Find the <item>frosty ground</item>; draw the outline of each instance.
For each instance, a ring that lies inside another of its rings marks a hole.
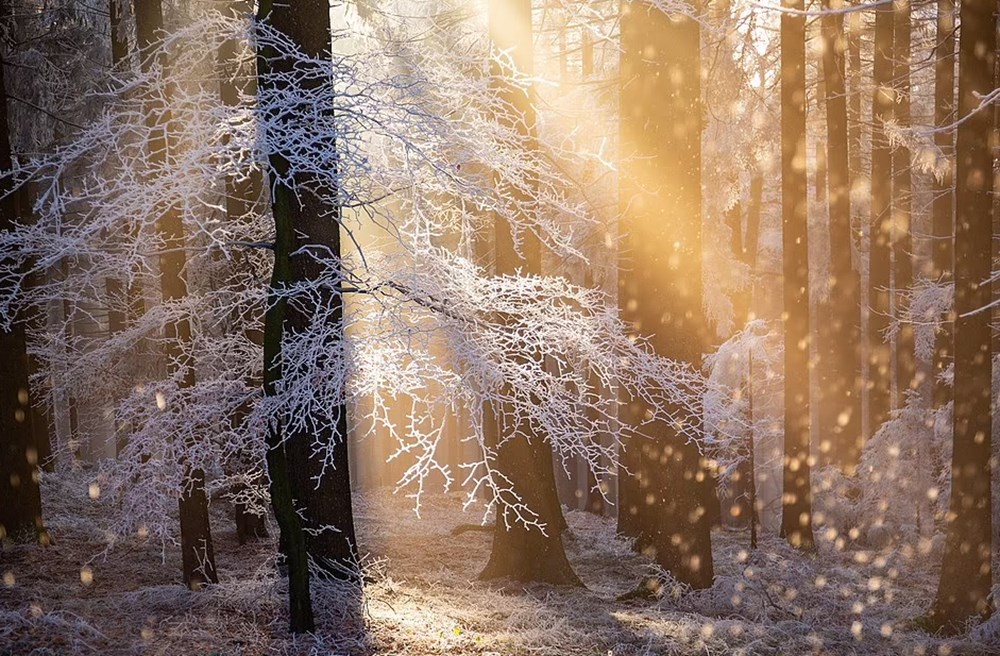
[[[364,495],[356,501],[357,522],[369,580],[363,594],[339,584],[324,584],[315,593],[320,634],[296,639],[287,636],[283,585],[276,576],[273,540],[238,546],[223,502],[213,502],[216,553],[221,584],[195,594],[180,585],[179,555],[174,549],[136,537],[109,550],[100,523],[110,508],[88,497],[88,473],[45,477],[43,492],[48,525],[56,544],[48,548],[7,546],[0,553],[0,656],[35,656],[64,654],[245,656],[271,654],[510,654],[626,656],[652,654],[910,654],[919,655],[1000,654],[1000,644],[977,635],[945,640],[920,632],[917,621],[932,599],[940,554],[937,542],[877,551],[846,548],[840,552],[822,529],[817,531],[819,551],[811,555],[797,553],[778,538],[764,535],[758,549],[750,554],[746,532],[718,530],[712,535],[717,579],[711,590],[681,594],[667,585],[658,599],[628,594],[655,573],[651,561],[615,537],[613,520],[579,512],[568,512],[567,554],[587,589],[477,581],[477,575],[489,558],[490,533],[471,531],[452,536],[454,527],[480,519],[463,511],[461,494],[426,495],[416,516],[412,500],[386,492]]]

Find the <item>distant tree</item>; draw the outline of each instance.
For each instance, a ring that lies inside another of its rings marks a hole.
[[[538,526],[515,521],[511,504],[498,508],[490,559],[480,578],[511,577],[515,579],[581,585],[566,557],[561,535],[565,525],[553,474],[552,450],[546,436],[537,434],[524,417],[519,417],[501,404],[490,404],[490,423],[496,422],[496,443],[488,445],[487,458],[493,458],[498,472],[524,504],[538,514]],[[532,0],[491,0],[489,4],[489,29],[493,50],[491,60],[491,80],[496,89],[497,121],[501,126],[518,134],[520,143],[530,150],[537,149],[536,116],[530,88],[524,79],[533,74]],[[514,226],[501,217],[496,217],[494,242],[496,273],[502,276],[541,275],[541,242],[530,232],[517,235]],[[531,206],[532,180],[527,185],[502,190],[521,197],[527,207]]]
[[[821,311],[822,320],[816,330],[819,341],[819,425],[817,433],[821,452],[828,452],[843,470],[850,471],[856,467],[861,447],[861,389],[860,368],[862,353],[861,346],[860,277],[853,264],[854,240],[852,226],[851,177],[850,165],[852,149],[858,147],[849,137],[845,56],[848,43],[844,33],[844,16],[831,13],[821,17],[822,69],[825,90],[828,205],[830,245],[830,268],[828,297]],[[824,0],[824,9],[838,9],[842,4],[839,0]]]
[[[238,109],[247,99],[256,97],[257,91],[255,61],[245,61],[243,44],[234,37],[223,42],[219,49],[218,62],[220,99],[223,105]],[[261,171],[255,168],[241,174],[234,172],[227,176],[225,200],[226,220],[236,228],[248,226],[261,210],[264,192]],[[241,545],[251,539],[267,536],[266,514],[256,501],[250,485],[241,481],[232,492],[238,541]],[[263,349],[263,312],[257,311],[253,316],[261,321],[250,323],[245,330],[247,340],[258,348]],[[250,461],[252,457],[248,454],[230,465],[236,468],[234,475],[256,478],[261,472]],[[228,11],[234,20],[242,20],[250,15],[251,9],[247,0],[235,0],[229,4]],[[246,420],[250,410],[248,401],[238,410],[232,421],[237,425]],[[237,266],[248,267],[247,256],[243,250],[233,254]],[[246,382],[248,388],[260,388],[263,380],[251,375]]]
[[[874,50],[871,149],[871,220],[869,232],[869,255],[868,384],[869,423],[871,434],[875,433],[888,418],[891,405],[891,347],[886,341],[891,315],[890,289],[891,285],[892,185],[892,151],[885,128],[886,123],[892,119],[895,96],[892,86],[893,67],[894,8],[891,4],[874,7],[875,17]]]
[[[40,490],[39,450],[32,427],[31,396],[29,386],[29,365],[23,316],[3,313],[0,318],[0,361],[4,373],[0,377],[0,540],[35,541],[47,543],[48,537],[43,526]],[[0,50],[0,89],[5,95],[0,101],[0,170],[10,170],[13,165],[4,68],[5,54]],[[9,180],[5,180],[0,187],[0,234],[15,230],[18,221],[17,200]],[[6,273],[10,268],[19,269],[20,265],[15,258],[4,258],[0,253],[0,274]],[[5,296],[10,292],[1,287],[11,285],[9,276],[0,275],[0,292]],[[9,18],[10,4],[4,1],[0,6],[0,20]]]
[[[648,336],[657,354],[700,367],[705,348],[701,261],[701,142],[702,134],[700,28],[698,21],[683,13],[667,14],[652,2],[622,3],[621,29],[620,136],[622,163],[620,181],[622,251],[619,296],[620,311],[636,335]],[[683,435],[686,428],[670,422],[650,423],[651,409],[639,399],[630,398],[622,408],[624,424],[648,426],[655,439],[630,441],[621,457],[629,475],[637,477],[635,482],[624,476],[620,479],[619,531],[637,540],[637,546],[653,553],[657,562],[680,581],[697,588],[710,587],[714,576],[706,494],[709,484],[698,448]]]
[[[934,122],[937,129],[934,135],[934,142],[945,156],[952,156],[954,149],[954,130],[944,128],[954,120],[955,100],[955,0],[938,0],[936,6],[936,28],[934,101]],[[955,208],[954,169],[950,159],[940,178],[935,177],[933,184],[932,221],[932,232],[933,236],[931,280],[948,285],[953,285],[954,214]],[[933,398],[935,408],[945,407],[952,397],[952,386],[940,377],[952,362],[953,334],[953,319],[949,318],[937,325],[932,372],[935,378]]]
[[[917,377],[914,324],[908,317],[908,297],[914,283],[911,198],[913,186],[912,177],[912,158],[908,147],[896,147],[892,154],[892,224],[891,245],[894,268],[893,285],[893,317],[898,323],[895,359],[896,400],[893,407],[902,408],[906,402],[906,392],[917,389],[919,381]],[[894,64],[893,78],[896,91],[895,121],[898,129],[910,128],[911,118],[911,0],[894,0],[894,42],[892,59]]]
[[[780,33],[781,45],[781,131],[782,235],[784,290],[784,454],[781,534],[793,546],[804,549],[814,549],[812,525],[812,501],[810,471],[810,374],[809,275],[807,212],[808,200],[806,161],[805,18],[801,13],[782,13]],[[803,0],[785,0],[784,7],[802,12],[804,7]]]
[[[205,487],[205,474],[203,470],[185,463],[185,484],[179,500],[184,581],[191,589],[199,589],[203,584],[217,582],[217,578]],[[188,294],[184,271],[187,260],[185,230],[178,205],[164,207],[153,207],[152,211],[157,213],[156,227],[163,240],[165,248],[159,259],[161,292],[165,302],[182,302]],[[195,387],[195,365],[190,354],[191,330],[189,317],[183,317],[166,324],[164,353],[168,371],[181,392],[176,401],[184,404],[183,391]],[[151,165],[160,169],[171,155],[171,113],[168,98],[150,97],[147,101],[146,124],[150,131],[147,145]],[[135,0],[135,10],[137,45],[142,55],[152,52],[160,53],[158,45],[163,36],[163,14],[160,0]],[[154,66],[167,66],[164,56],[142,56],[142,66],[147,72]],[[188,436],[189,446],[193,448],[196,437]]]
[[[990,597],[993,582],[991,566],[992,544],[991,482],[992,374],[990,312],[985,309],[992,300],[990,279],[991,269],[993,166],[989,139],[993,122],[993,111],[982,99],[992,92],[997,41],[996,33],[997,5],[994,0],[962,0],[960,11],[958,105],[956,149],[956,215],[954,249],[955,310],[954,346],[954,409],[950,496],[947,533],[937,594],[929,616],[930,627],[951,632],[961,631],[968,617],[987,616],[992,612]]]

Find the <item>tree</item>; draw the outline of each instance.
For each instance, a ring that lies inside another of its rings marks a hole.
[[[48,542],[42,519],[40,488],[39,451],[32,428],[31,395],[29,389],[27,343],[23,318],[5,312],[0,323],[0,359],[5,373],[0,377],[0,540],[37,540],[44,544]],[[0,202],[0,235],[15,230],[18,219],[16,196],[9,181],[5,180],[2,187],[3,196]],[[0,101],[0,170],[11,170],[12,154],[7,103],[5,95]],[[21,268],[16,259],[4,257],[0,251],[0,274]],[[6,92],[4,57],[0,53],[0,91]],[[0,275],[0,294],[6,296],[9,292],[1,287],[10,286],[9,276]],[[8,16],[9,4],[5,1],[0,7],[0,19]]]
[[[185,464],[185,485],[179,500],[184,583],[193,589],[199,589],[203,584],[217,582],[213,547],[209,521],[204,470]],[[166,303],[183,301],[187,295],[187,286],[184,276],[184,269],[187,261],[185,232],[179,208],[175,205],[153,208],[157,213],[156,226],[166,247],[159,260],[162,297]],[[165,325],[165,355],[168,371],[181,392],[176,402],[184,404],[183,391],[195,387],[195,370],[190,351],[191,329],[188,317],[182,317]],[[171,155],[171,121],[169,99],[149,98],[146,123],[150,131],[148,140],[149,158],[154,167],[161,167]],[[137,46],[142,54],[156,53],[163,28],[163,14],[160,0],[135,0]],[[167,64],[162,56],[147,56],[142,58],[144,69]]]
[[[933,243],[931,279],[941,284],[952,285],[954,236],[954,188],[953,165],[950,160],[954,147],[954,132],[946,127],[954,120],[955,98],[955,0],[938,0],[936,24],[934,122],[935,126],[934,143],[949,160],[941,177],[935,177],[933,185],[932,222]],[[935,333],[934,357],[932,371],[935,378],[933,398],[935,408],[945,407],[952,397],[951,386],[940,377],[951,363],[953,342],[952,327],[953,321],[949,319],[939,323]]]
[[[704,322],[702,304],[701,178],[700,23],[684,13],[667,14],[651,2],[635,2],[622,4],[621,28],[620,137],[622,162],[620,188],[622,249],[618,307],[636,335],[648,335],[655,353],[700,367],[704,348]],[[709,485],[697,446],[684,437],[685,429],[701,430],[700,412],[692,426],[652,421],[652,409],[641,400],[626,397],[622,420],[626,425],[648,426],[655,439],[628,442],[622,460],[629,474],[637,477],[636,483],[620,477],[619,531],[637,539],[638,546],[654,553],[656,561],[677,579],[696,588],[710,587],[714,576],[705,488]]]
[[[256,71],[254,66],[242,59],[242,45],[237,38],[230,38],[220,45],[218,59],[220,101],[227,107],[237,109],[246,98],[256,97]],[[257,206],[262,203],[263,189],[261,170],[253,169],[247,174],[233,172],[226,177],[226,193],[225,197],[226,219],[235,229],[239,226],[248,227],[255,215],[261,211]],[[251,539],[267,536],[266,514],[260,503],[255,503],[252,486],[240,481],[232,493],[238,542],[242,544]],[[249,455],[235,459],[236,474],[254,478],[261,472],[254,467]],[[250,14],[250,8],[245,0],[236,0],[229,5],[229,13],[236,20],[241,20]],[[262,321],[248,327],[245,332],[247,339],[257,347],[263,348]],[[237,425],[246,420],[250,410],[248,401],[232,420]],[[240,251],[234,254],[238,266],[248,266],[246,252]],[[246,382],[248,388],[260,388],[263,380],[251,375]],[[262,318],[258,310],[253,316]]]
[[[497,429],[496,443],[487,445],[487,458],[494,458],[496,470],[517,497],[498,507],[490,559],[480,576],[484,579],[506,577],[522,580],[581,585],[566,557],[561,535],[565,525],[553,475],[552,450],[545,436],[537,434],[526,420],[501,405],[493,404],[490,410]],[[517,134],[526,150],[537,150],[535,109],[532,104],[530,87],[525,84],[524,77],[533,74],[532,8],[531,0],[491,0],[489,7],[490,38],[494,48],[491,59],[492,81],[497,87],[497,122]],[[541,243],[533,233],[521,234],[520,244],[514,226],[499,216],[495,221],[495,251],[496,273],[502,276],[541,275]],[[538,513],[538,526],[516,521],[511,510],[521,503]],[[529,208],[534,184],[529,180],[527,185],[503,190],[523,198]]]
[[[913,243],[911,227],[912,159],[908,148],[896,147],[892,154],[892,192],[893,196],[891,245],[894,270],[893,315],[898,324],[895,361],[896,399],[894,406],[901,409],[906,403],[906,392],[917,388],[919,381],[917,377],[914,326],[912,320],[906,317],[908,308],[907,296],[913,284]],[[894,44],[893,51],[894,73],[893,77],[896,93],[895,119],[898,127],[904,129],[910,127],[911,29],[911,0],[896,0],[894,6]]]
[[[992,126],[992,111],[982,99],[993,91],[996,38],[997,4],[990,0],[963,0],[960,10],[958,109],[956,148],[956,214],[954,248],[955,312],[954,343],[954,407],[951,482],[947,534],[938,589],[928,620],[932,629],[959,632],[969,616],[988,616],[992,610],[989,599],[992,586],[991,556],[992,542],[991,481],[992,374],[990,312],[985,309],[991,302],[992,194],[993,190],[992,157],[989,138]]]
[[[302,417],[296,429],[285,420],[272,422],[266,440],[272,499],[289,568],[292,631],[309,631],[313,622],[308,597],[308,570],[305,554],[327,575],[350,580],[358,580],[358,561],[350,484],[346,401],[326,410],[327,416]],[[288,154],[279,149],[269,153],[271,204],[275,225],[274,264],[265,323],[265,391],[270,397],[278,394],[276,384],[283,375],[283,345],[308,333],[315,321],[327,327],[315,348],[333,354],[344,348],[343,299],[339,279],[335,286],[323,285],[308,303],[294,295],[295,286],[317,281],[332,273],[337,278],[341,255],[340,208],[336,203],[336,168],[316,174],[290,168]],[[301,91],[319,95],[320,105],[311,109],[322,122],[336,121],[328,63],[331,58],[331,30],[328,3],[313,1],[295,6],[261,3],[257,14],[300,49],[304,57],[264,50],[258,54],[259,88],[267,108],[278,112],[285,98]],[[336,141],[326,156],[336,163]],[[304,68],[299,75],[290,75],[298,65]],[[268,117],[280,122],[281,116]]]
[[[810,379],[809,284],[806,157],[805,18],[801,13],[783,13],[781,17],[781,134],[782,242],[784,317],[784,455],[781,534],[794,546],[804,549],[813,549],[810,465],[810,417],[809,413]],[[801,12],[804,6],[802,0],[786,0],[783,6]]]
[[[845,57],[846,44],[843,16],[829,13],[822,17],[822,68],[825,92],[828,173],[827,177],[830,244],[830,279],[828,295],[821,315],[827,318],[817,327],[820,356],[818,364],[820,383],[820,450],[832,452],[833,460],[845,471],[852,471],[857,465],[861,447],[861,390],[860,377],[861,349],[860,278],[852,263],[853,243],[850,156],[856,145],[849,139]],[[825,0],[823,9],[832,10],[841,4]]]
[[[882,5],[874,8],[875,19],[873,79],[874,88],[872,105],[873,119],[871,138],[871,220],[869,238],[868,402],[871,433],[875,433],[888,418],[891,404],[891,347],[886,341],[891,315],[890,291],[891,281],[892,194],[892,151],[884,125],[893,118],[894,93],[892,89],[894,14],[893,5]]]

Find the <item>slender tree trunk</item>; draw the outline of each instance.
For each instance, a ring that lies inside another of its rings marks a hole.
[[[982,310],[991,302],[991,256],[993,175],[989,140],[994,112],[980,106],[980,98],[992,91],[997,42],[996,35],[997,4],[995,0],[962,0],[960,18],[958,116],[962,121],[957,130],[955,269],[955,374],[952,473],[947,535],[938,590],[930,616],[931,628],[959,632],[968,617],[990,615],[992,522],[991,503],[991,478],[992,378],[990,312]]]
[[[648,1],[622,4],[621,33],[621,197],[623,245],[619,300],[622,315],[636,333],[648,336],[656,353],[700,367],[704,349],[705,328],[702,305],[701,176],[702,115],[700,73],[700,27],[697,21],[681,13],[667,15]],[[629,455],[628,463],[639,477],[639,490],[623,486],[626,495],[621,512],[630,514],[624,525],[637,532],[638,543],[653,553],[658,563],[681,581],[700,589],[711,585],[714,576],[705,488],[710,484],[697,448],[664,421],[646,430],[654,438],[627,445],[643,455]],[[647,409],[634,401],[624,409],[622,422],[642,422]]]
[[[909,149],[899,146],[893,152],[892,159],[893,175],[893,215],[891,239],[895,272],[893,315],[900,325],[896,340],[896,400],[894,405],[901,408],[905,405],[907,392],[916,389],[918,385],[913,323],[906,316],[908,309],[907,296],[913,285],[913,245],[911,227],[911,202],[912,188],[911,157]],[[906,129],[910,124],[911,12],[910,0],[894,0],[894,52],[896,99],[895,117],[898,125]]]
[[[891,312],[890,294],[891,278],[892,190],[892,153],[883,125],[893,117],[894,92],[892,88],[894,15],[892,6],[883,5],[875,8],[875,30],[873,80],[874,84],[871,170],[871,218],[869,248],[869,299],[868,344],[869,372],[868,395],[870,430],[873,435],[889,417],[891,398],[891,347],[885,340]]]
[[[495,407],[492,413],[497,429],[498,443],[489,446],[494,452],[487,455],[510,486],[510,491],[500,493],[503,501],[497,511],[490,559],[480,577],[484,579],[509,577],[520,580],[582,585],[567,560],[561,537],[565,524],[555,484],[551,446],[545,436],[535,435],[526,421]],[[529,148],[536,142],[536,118],[530,91],[511,82],[513,75],[531,75],[533,71],[533,32],[530,0],[490,0],[488,5],[490,37],[495,53],[491,61],[491,75],[498,97],[498,122],[516,131]],[[518,253],[515,247],[512,226],[502,216],[495,219],[495,244],[496,272],[500,275],[537,274],[541,273],[541,243],[531,234],[525,234]],[[539,526],[526,526],[515,518],[508,504],[522,503],[538,516]],[[528,204],[527,192],[520,189],[509,189],[510,194],[522,203]]]
[[[255,70],[246,70],[238,59],[238,43],[232,39],[222,44],[218,57],[218,65],[220,76],[220,98],[223,104],[230,107],[239,107],[242,96],[253,97],[257,92]],[[227,221],[232,226],[247,226],[255,212],[260,209],[263,192],[260,171],[255,169],[248,175],[239,177],[234,174],[226,177],[226,195],[225,202]],[[247,490],[244,485],[234,491],[237,499],[233,509],[238,541],[241,545],[252,539],[268,537],[265,516],[256,512],[240,499],[240,494]],[[244,0],[236,0],[230,3],[229,12],[234,19],[249,16],[252,10],[249,3]],[[259,347],[263,348],[263,333],[256,321],[244,331],[247,340]],[[250,407],[240,407],[232,420],[234,425],[241,425],[249,413]],[[241,454],[232,465],[245,471],[249,465]],[[252,377],[245,382],[248,388],[259,387],[263,381]],[[241,267],[246,260],[243,253],[237,253],[234,258],[236,267]],[[255,314],[255,319],[263,319],[259,314]]]
[[[854,146],[849,137],[845,58],[846,41],[843,28],[843,17],[830,14],[822,18],[823,60],[823,76],[825,80],[828,163],[828,200],[830,247],[829,295],[821,316],[825,317],[818,328],[820,359],[818,365],[821,388],[818,437],[821,452],[832,454],[832,459],[844,472],[853,472],[859,461],[861,445],[861,385],[860,376],[861,350],[860,277],[852,263],[853,250],[850,157]],[[840,7],[840,0],[824,0],[824,8],[831,10]]]
[[[203,471],[184,462],[185,482],[179,501],[184,582],[192,589],[199,589],[203,584],[217,582]],[[158,208],[157,228],[164,243],[165,252],[159,259],[162,296],[166,302],[178,301],[187,296],[187,287],[183,272],[186,262],[184,225],[177,206]],[[182,395],[195,386],[194,362],[189,352],[192,340],[190,321],[185,317],[170,322],[165,329],[165,355],[170,375],[177,381]],[[157,165],[162,165],[170,155],[171,125],[170,107],[161,105],[159,99],[151,98],[148,104],[147,127],[150,131],[148,146],[150,159]],[[135,0],[137,46],[145,54],[160,44],[163,25],[163,14],[160,0]],[[153,63],[149,56],[143,56],[144,65],[148,71]]]
[[[955,119],[955,0],[937,0],[937,10],[935,64],[935,126],[940,127],[950,124]],[[942,178],[935,178],[933,186],[932,223],[933,242],[931,279],[947,285],[953,285],[954,211],[954,172],[950,160]],[[933,369],[934,380],[934,407],[939,408],[947,404],[952,399],[952,387],[940,379],[941,374],[951,365],[953,346],[953,314],[940,324],[936,333]],[[934,137],[935,144],[948,158],[954,153],[954,132],[950,130],[939,130]]]
[[[0,361],[3,373],[0,377],[0,543],[6,539],[17,541],[36,541],[47,545],[48,537],[43,525],[40,489],[39,450],[33,433],[26,335],[22,318],[14,316],[8,329],[0,323]],[[12,167],[10,128],[6,98],[0,98],[0,170],[9,171]],[[3,184],[3,197],[0,201],[0,232],[12,231],[18,221],[16,197],[5,180]],[[0,53],[0,91],[6,91],[3,53]],[[7,1],[0,4],[0,19],[9,16],[10,7]],[[8,296],[8,290],[3,290],[3,295]]]
[[[810,457],[810,362],[808,237],[807,220],[808,195],[806,166],[805,17],[784,12],[781,17],[781,102],[782,186],[782,231],[785,333],[784,344],[784,432],[783,496],[781,534],[794,546],[804,549],[814,548],[811,520]],[[804,9],[803,0],[785,0],[783,6],[800,11]]]

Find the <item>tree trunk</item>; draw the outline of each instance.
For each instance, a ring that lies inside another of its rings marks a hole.
[[[260,208],[263,192],[263,186],[260,171],[256,169],[241,178],[234,174],[227,177],[225,202],[227,221],[231,226],[246,226]],[[255,70],[241,70],[241,62],[237,60],[238,44],[231,40],[222,44],[217,58],[220,76],[220,98],[223,104],[230,107],[239,107],[242,94],[251,97],[257,94]],[[265,517],[239,500],[239,496],[246,488],[242,486],[236,490],[237,500],[233,509],[238,541],[241,545],[253,539],[268,537]],[[259,347],[263,348],[263,333],[257,321],[264,318],[255,311],[250,327],[245,330],[247,340]],[[248,16],[252,10],[249,3],[244,0],[236,0],[229,5],[229,14],[235,18]],[[250,407],[240,407],[231,421],[237,426],[244,422]],[[249,466],[242,455],[236,458],[237,462],[231,465],[245,472]],[[238,269],[246,259],[243,252],[237,252],[234,257],[234,264]],[[252,377],[245,382],[249,389],[262,385],[262,380]],[[252,471],[257,471],[255,464]]]
[[[901,408],[905,405],[907,392],[917,388],[914,324],[906,316],[908,309],[907,295],[913,285],[913,245],[911,227],[911,198],[912,192],[911,155],[907,147],[897,147],[892,154],[893,180],[893,226],[891,239],[895,272],[893,317],[900,323],[896,341],[896,396],[895,407]],[[897,89],[895,115],[898,125],[904,129],[910,126],[911,10],[910,0],[896,0],[894,10],[894,46],[893,50],[895,67],[894,83]]]
[[[506,577],[526,581],[542,581],[559,584],[582,585],[567,561],[561,535],[566,526],[556,490],[551,445],[544,436],[536,435],[526,422],[494,408],[491,419],[496,425],[495,453],[488,454],[497,470],[509,483],[511,491],[499,493],[504,500],[498,508],[490,560],[479,578],[487,579]],[[518,132],[529,148],[535,143],[536,117],[529,90],[510,82],[514,74],[531,75],[533,71],[533,32],[530,0],[489,0],[489,34],[495,51],[491,60],[491,77],[498,99],[497,121]],[[497,217],[494,226],[496,271],[498,275],[541,274],[541,243],[532,233],[523,235],[520,254],[515,249],[512,225],[502,217]],[[512,515],[511,503],[523,503],[532,512],[537,514],[539,526],[527,526]],[[525,190],[509,189],[510,195],[523,203],[530,201]]]
[[[811,521],[810,456],[810,362],[808,236],[807,221],[808,194],[806,163],[805,17],[801,15],[783,13],[780,20],[781,58],[782,232],[784,291],[784,451],[782,516],[781,533],[793,546],[804,549],[814,549]],[[803,0],[786,0],[783,6],[802,12]]]
[[[357,581],[359,573],[349,468],[347,405],[342,401],[336,411],[336,425],[317,427],[318,433],[281,435],[280,425],[272,436],[272,451],[281,450],[282,443],[292,495],[300,514],[305,520],[305,543],[310,559],[326,576]],[[279,180],[272,181],[273,192],[272,207],[278,232],[275,249],[276,273],[287,277],[274,280],[278,286],[322,279],[331,263],[338,267],[341,254],[340,207],[330,201],[337,191],[330,188],[329,178],[317,179],[305,173],[295,173],[295,190],[280,181],[288,172],[288,160],[279,152],[270,155],[271,166]],[[305,55],[318,59],[331,59],[331,28],[328,3],[314,0],[294,5],[262,3],[259,12],[277,29],[288,36]],[[280,346],[281,334],[307,333],[316,320],[317,308],[327,308],[328,315],[322,319],[331,325],[335,335],[326,346],[331,353],[337,351],[343,338],[343,297],[325,287],[317,303],[282,305],[281,330],[273,347]],[[293,66],[298,72],[309,65],[283,57],[268,63],[263,53],[258,59],[258,69],[267,73],[262,81],[261,91],[276,92],[286,88],[287,82],[268,75],[290,74]],[[318,70],[308,77],[299,72],[304,87],[317,88],[332,83]],[[333,449],[329,462],[313,453],[312,443],[327,445]],[[287,519],[281,535],[287,550],[294,546],[286,541],[295,527]],[[279,271],[278,257],[287,259],[286,271]]]
[[[700,76],[700,23],[682,13],[667,15],[647,1],[622,4],[621,31],[621,146],[622,168],[620,179],[622,253],[619,298],[621,313],[636,334],[647,336],[656,353],[700,368],[706,332],[702,306],[701,173],[702,110]],[[644,429],[652,439],[634,440],[627,447],[625,463],[639,476],[638,488],[624,484],[620,524],[635,532],[638,544],[654,554],[657,562],[681,581],[699,589],[711,586],[714,575],[705,488],[710,485],[698,449],[666,421]],[[637,424],[645,419],[647,408],[634,401],[623,410],[622,422]]]
[[[873,435],[889,417],[891,398],[891,347],[885,340],[891,311],[890,294],[891,276],[890,253],[892,226],[892,154],[883,124],[893,117],[894,92],[892,88],[894,13],[892,5],[883,5],[875,8],[875,28],[873,78],[874,82],[871,169],[871,217],[869,247],[869,293],[868,350],[869,367],[868,398],[870,431]]]
[[[955,104],[955,0],[937,0],[937,11],[935,65],[935,126],[940,127],[950,124],[954,120]],[[944,176],[933,183],[932,228],[933,238],[931,279],[947,285],[953,285],[954,211],[954,170],[949,160]],[[954,313],[942,321],[936,333],[933,370],[934,380],[934,408],[944,407],[952,399],[952,387],[939,378],[952,362]],[[935,144],[947,158],[954,152],[954,134],[952,130],[938,130],[934,136]]]
[[[48,538],[43,525],[39,478],[39,451],[32,428],[32,419],[25,326],[21,318],[14,316],[9,329],[0,324],[0,362],[4,371],[0,378],[0,543],[6,539],[17,541],[36,541],[47,545]],[[11,141],[6,96],[0,100],[0,170],[9,171],[12,167]],[[5,181],[0,207],[0,233],[13,230],[18,220],[15,194],[9,188],[10,183]],[[3,57],[0,53],[0,90],[6,90]],[[11,9],[6,1],[0,7],[5,15]],[[8,296],[8,290],[4,290],[3,296]]]
[[[989,143],[993,112],[980,108],[980,97],[993,90],[994,59],[996,55],[996,0],[962,0],[960,17],[958,115],[961,122],[957,131],[955,270],[955,371],[952,473],[947,535],[938,590],[929,620],[932,628],[958,632],[969,616],[988,616],[991,610],[988,598],[992,587],[991,557],[991,468],[992,378],[990,312],[982,310],[991,302],[991,268],[992,156]]]
[[[820,452],[831,454],[831,459],[845,472],[852,473],[858,465],[861,447],[861,382],[860,377],[861,349],[860,278],[852,263],[853,248],[850,157],[854,144],[849,140],[847,94],[845,74],[845,39],[842,16],[830,14],[822,18],[823,57],[822,61],[826,95],[826,117],[828,160],[827,193],[829,219],[830,263],[828,299],[820,314],[825,318],[818,327],[820,360],[817,367],[820,379],[819,439]],[[824,9],[833,10],[835,6],[833,0],[824,0]]]
[[[179,502],[184,583],[192,589],[199,589],[203,584],[217,582],[203,471],[184,463],[185,483]],[[188,294],[183,272],[186,262],[184,226],[179,210],[175,205],[165,208],[153,208],[158,213],[157,226],[166,252],[160,256],[161,293],[165,302],[179,301]],[[165,355],[170,376],[177,381],[182,394],[195,386],[194,364],[191,360],[191,328],[187,317],[168,323],[165,329]],[[162,165],[170,155],[170,109],[155,98],[149,98],[146,124],[150,132],[148,143],[149,156],[154,165]],[[163,25],[161,0],[135,0],[137,46],[145,53],[159,46]],[[154,61],[144,56],[143,61],[147,71],[151,69]]]

